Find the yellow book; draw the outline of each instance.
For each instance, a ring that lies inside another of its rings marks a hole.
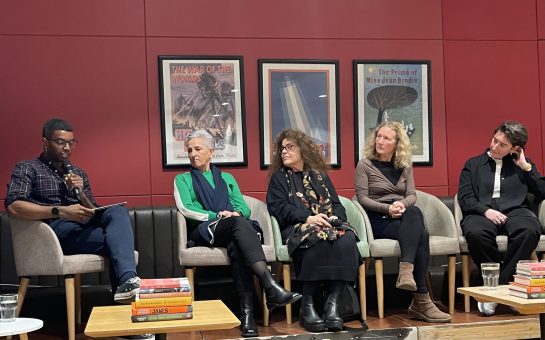
[[[514,275],[514,282],[529,286],[545,286],[545,278],[533,278],[520,275]]]
[[[192,301],[192,296],[182,296],[180,297],[165,297],[161,298],[143,299],[137,299],[134,303],[135,308],[149,307],[153,307],[174,306],[187,305],[191,305]]]

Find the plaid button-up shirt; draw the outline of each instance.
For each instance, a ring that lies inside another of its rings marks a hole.
[[[7,190],[7,194],[4,203],[6,208],[15,201],[21,200],[41,205],[58,206],[75,204],[79,202],[73,191],[68,189],[63,177],[65,173],[61,173],[48,161],[41,156],[32,160],[19,162],[14,169]],[[91,191],[88,177],[82,169],[73,166],[73,172],[82,178],[84,183],[83,191],[92,203],[97,205]]]

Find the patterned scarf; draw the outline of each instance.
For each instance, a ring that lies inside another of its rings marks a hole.
[[[329,217],[333,215],[333,208],[330,193],[323,180],[323,175],[313,170],[305,170],[303,173],[303,184],[302,188],[298,185],[298,181],[294,178],[294,173],[290,168],[285,168],[284,170],[290,191],[289,195],[291,203],[299,208],[309,209],[313,215],[321,213],[325,214]],[[327,240],[332,241],[344,235],[347,229],[353,230],[348,224],[337,219],[332,227],[323,226],[306,223],[299,223],[294,226],[294,232],[289,238],[287,243],[290,254],[299,247],[306,248],[310,247],[320,240]]]

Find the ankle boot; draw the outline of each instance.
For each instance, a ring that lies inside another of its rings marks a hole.
[[[302,295],[298,293],[288,292],[275,281],[269,271],[267,271],[262,275],[261,280],[262,286],[264,287],[267,303],[267,307],[270,311],[278,307],[284,306],[287,304],[292,303],[301,299]]]
[[[299,315],[299,322],[301,326],[306,330],[310,332],[320,332],[325,331],[325,323],[323,319],[319,317],[314,307],[313,296],[311,295],[303,295]]]
[[[240,327],[241,337],[259,337],[258,328],[253,317],[253,308],[252,293],[242,293],[241,296],[241,310],[242,314],[240,318],[241,323]]]
[[[417,289],[413,274],[414,264],[407,262],[399,262],[399,273],[396,284],[396,288],[402,289],[410,291],[416,291]]]
[[[343,321],[339,313],[338,299],[339,299],[339,291],[333,291],[328,294],[326,301],[324,305],[324,313],[325,325],[328,331],[341,331],[343,328]]]
[[[450,315],[439,310],[432,300],[430,298],[429,293],[413,293],[413,300],[409,308],[408,313],[411,317],[429,322],[435,323],[450,322],[451,318]]]

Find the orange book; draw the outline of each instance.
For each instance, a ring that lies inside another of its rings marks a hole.
[[[512,290],[514,290],[527,293],[545,293],[545,286],[531,286],[515,282],[510,282],[510,287],[508,287]]]
[[[139,299],[137,295],[137,299],[134,303],[136,308],[149,307],[157,307],[174,306],[187,305],[191,305],[192,301],[192,296],[172,297],[157,298],[147,299]]]
[[[192,312],[192,306],[188,305],[180,306],[176,306],[154,307],[149,307],[139,308],[135,307],[135,302],[131,302],[132,315],[147,315],[162,314],[185,313]]]

